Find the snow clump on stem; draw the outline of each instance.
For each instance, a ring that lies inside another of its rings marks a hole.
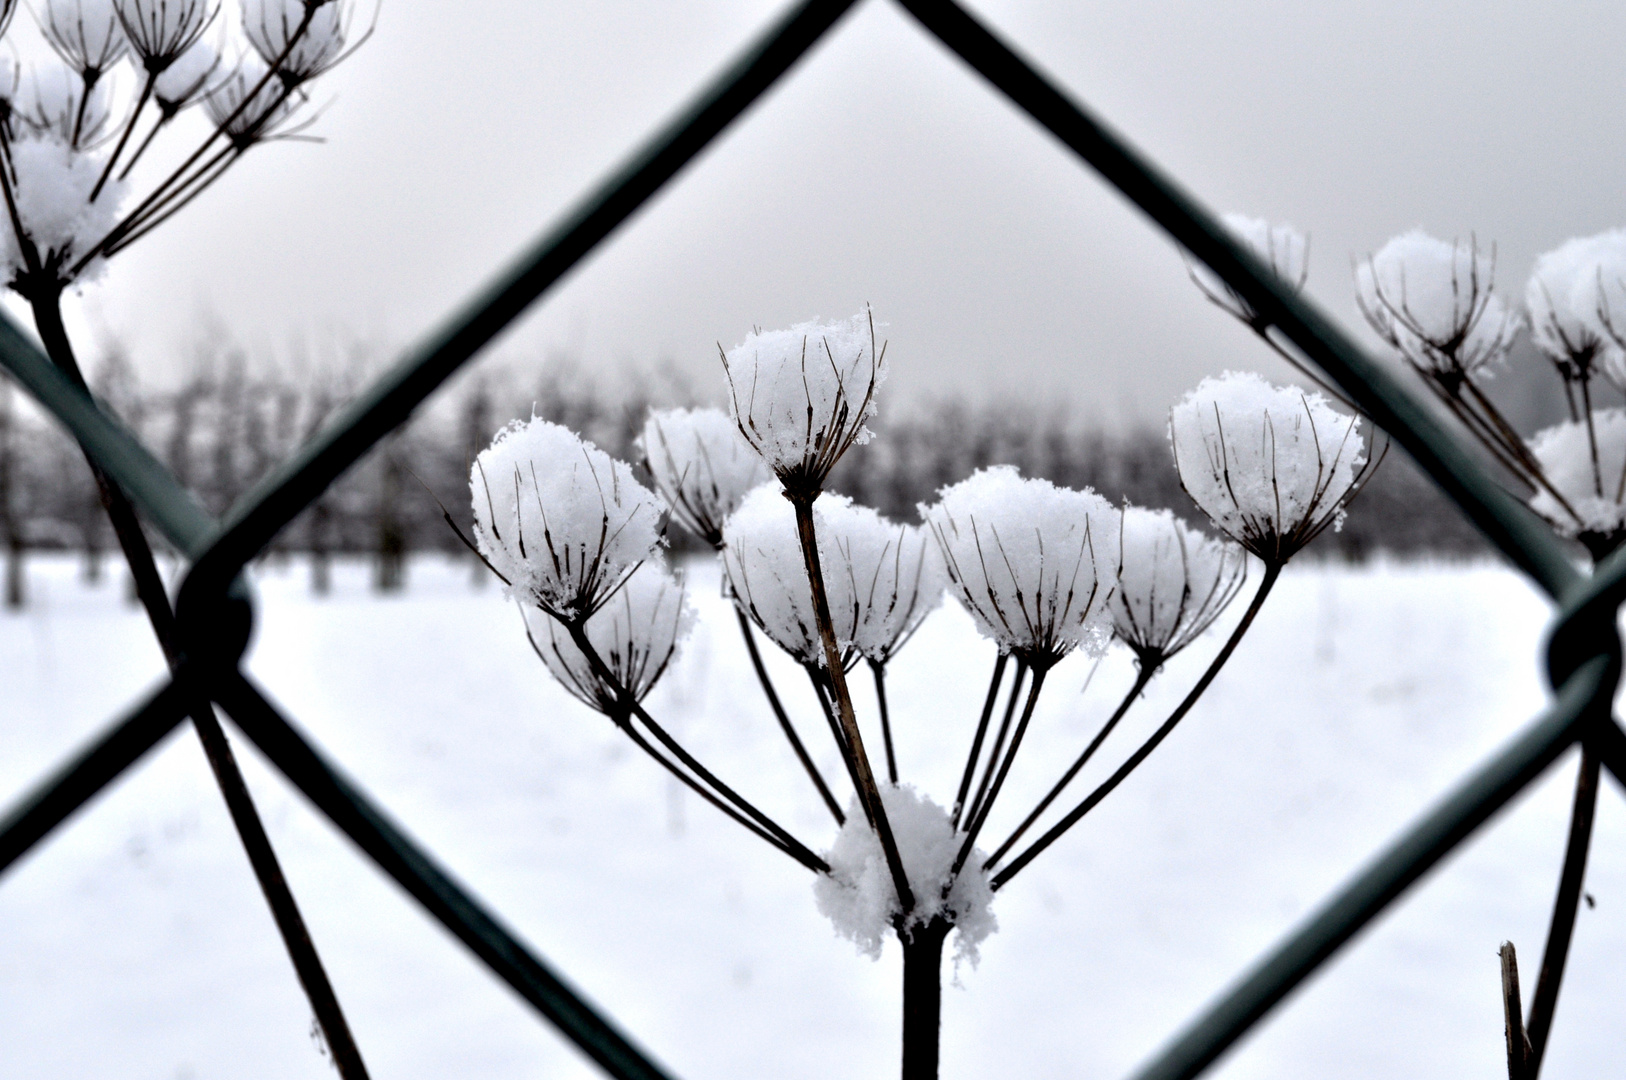
[[[885,343],[877,345],[873,315],[867,310],[843,321],[827,323],[811,321],[778,331],[754,332],[722,358],[730,388],[731,414],[743,437],[777,476],[790,496],[809,501],[818,495],[834,465],[853,444],[867,442],[871,434],[863,422],[875,412],[875,392],[886,376]]]
[[[1494,294],[1494,253],[1482,253],[1473,240],[1445,242],[1415,230],[1390,239],[1378,252],[1356,267],[1357,304],[1371,327],[1412,366],[1454,388],[1461,379],[1485,372],[1490,365],[1505,358],[1520,325],[1520,318]]]
[[[1328,526],[1341,526],[1345,506],[1365,478],[1365,442],[1357,431],[1358,418],[1335,411],[1319,393],[1275,387],[1254,373],[1228,372],[1219,378],[1206,378],[1171,410],[1169,430],[1176,466],[1183,488],[1221,531],[1270,565],[1281,565]]]
[[[1114,632],[1138,657],[1143,668],[1155,667],[1185,648],[1208,628],[1239,591],[1246,576],[1246,555],[1238,545],[1203,535],[1168,511],[1129,507],[1122,514],[1121,557],[1117,588],[1111,600]]]
[[[958,929],[956,957],[976,961],[978,945],[998,927],[991,906],[993,894],[986,874],[980,868],[987,855],[977,849],[949,888],[948,878],[961,843],[947,810],[908,785],[882,785],[880,792],[886,815],[891,824],[915,903],[905,921],[888,866],[874,830],[869,827],[855,799],[832,848],[825,854],[831,873],[816,877],[814,891],[817,908],[831,920],[838,934],[853,941],[861,952],[877,959],[889,929],[904,935],[941,917]]]
[[[663,542],[659,524],[666,506],[633,478],[632,469],[560,425],[534,418],[509,424],[476,459],[470,478],[476,546],[494,570],[508,581],[511,594],[568,623],[591,616],[642,562],[657,557]]]
[[[723,545],[723,524],[748,492],[772,478],[760,457],[741,439],[738,428],[726,414],[716,408],[676,409],[650,410],[637,443],[657,490],[671,508],[675,520],[715,549]]]
[[[1286,224],[1273,224],[1263,219],[1233,213],[1222,216],[1222,223],[1242,241],[1294,291],[1302,289],[1308,274],[1308,240],[1305,234]],[[1248,325],[1255,326],[1261,321],[1258,313],[1222,279],[1204,264],[1193,261],[1188,265],[1192,280],[1211,301]]]
[[[88,197],[102,171],[103,161],[49,137],[30,137],[11,143],[10,162],[14,177],[13,194],[17,219],[21,222],[24,239],[20,244],[14,224],[0,225],[0,254],[7,283],[30,295],[36,289],[56,290],[69,283],[67,267],[73,262],[75,253],[91,247],[113,227],[127,185],[111,181],[93,204]],[[97,258],[78,273],[76,280],[94,279],[105,267],[105,260]],[[40,278],[33,280],[26,247],[31,245],[38,258]]]
[[[1047,668],[1077,647],[1098,656],[1111,638],[1110,598],[1119,564],[1120,513],[1094,491],[1062,488],[1043,480],[1022,478],[1013,466],[987,468],[940,492],[940,503],[919,508],[943,554],[950,586],[983,635],[994,640],[1002,652],[1013,652],[1034,667]]]
[[[695,623],[695,612],[688,602],[684,585],[663,567],[646,563],[586,622],[584,630],[591,645],[620,686],[640,703],[661,677]],[[617,689],[601,678],[558,620],[522,602],[521,609],[533,649],[566,690],[593,709],[615,718],[627,710]]]
[[[1537,433],[1529,442],[1531,452],[1540,464],[1548,481],[1574,510],[1574,517],[1547,490],[1540,490],[1530,501],[1531,508],[1550,522],[1562,535],[1573,538],[1588,536],[1613,537],[1626,531],[1626,411],[1615,407],[1592,412],[1593,437],[1589,437],[1586,422],[1566,421]]]

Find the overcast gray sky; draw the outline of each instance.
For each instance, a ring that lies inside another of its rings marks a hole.
[[[853,313],[866,301],[888,325],[894,402],[959,392],[1058,401],[1101,423],[1156,419],[1201,374],[1242,366],[1284,378],[1284,367],[1196,293],[1173,247],[1119,198],[884,0],[866,0],[762,102],[498,343],[495,353],[528,374],[559,353],[636,372],[673,362],[705,386],[717,378],[716,343],[733,346],[750,328]],[[287,355],[296,345],[355,338],[395,352],[433,325],[595,181],[773,17],[778,0],[409,3],[385,0],[373,41],[316,87],[325,144],[264,146],[176,220],[125,253],[77,302],[77,325],[116,333],[153,377],[177,369],[213,319],[253,353]],[[1312,235],[1311,292],[1352,326],[1350,259],[1409,227],[1497,242],[1500,285],[1518,292],[1535,256],[1569,237],[1624,223],[1621,179],[1626,161],[1626,5],[1582,2],[1293,2],[980,0],[973,8],[1213,207],[1291,222]]]

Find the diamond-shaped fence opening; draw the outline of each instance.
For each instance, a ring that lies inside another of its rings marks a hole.
[[[292,783],[504,982],[615,1078],[658,1078],[667,1074],[627,1036],[575,992],[298,732],[239,667],[254,612],[238,575],[293,518],[673,177],[805,54],[853,5],[853,0],[810,0],[789,9],[682,112],[540,237],[519,259],[218,521],[208,515],[163,466],[9,321],[0,316],[0,363],[62,422],[143,515],[190,563],[176,603],[177,649],[169,682],[44,779],[0,820],[0,872],[8,867],[185,720],[217,705]],[[1558,606],[1545,659],[1555,698],[1550,707],[1282,942],[1136,1075],[1148,1080],[1198,1075],[1348,940],[1575,743],[1626,782],[1626,736],[1610,714],[1621,661],[1614,615],[1626,595],[1626,550],[1603,559],[1589,577],[1576,569],[1553,532],[1501,487],[1424,404],[1322,312],[1284,284],[1192,197],[952,0],[897,0],[921,26],[1116,187],[1195,259],[1208,266],[1413,458],[1508,558],[1534,579]],[[290,942],[319,1018],[336,1009],[312,955],[303,963]]]

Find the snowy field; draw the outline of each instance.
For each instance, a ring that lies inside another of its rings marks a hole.
[[[944,1077],[1122,1077],[1397,831],[1542,708],[1537,652],[1546,605],[1517,575],[1492,565],[1293,568],[1232,662],[1191,717],[1130,782],[998,896],[999,930],[944,995]],[[895,1077],[899,970],[895,943],[877,963],[857,954],[814,909],[809,874],[685,794],[609,727],[550,682],[496,588],[471,588],[468,565],[417,561],[407,595],[381,600],[367,591],[364,565],[342,566],[331,598],[310,598],[302,566],[264,567],[252,671],[321,747],[541,952],[681,1078]],[[0,881],[0,1077],[153,1080],[329,1076],[302,997],[190,729],[183,729]],[[1512,938],[1532,989],[1562,847],[1575,759],[1567,755],[1536,790],[1497,819],[1283,1007],[1211,1075],[1230,1078],[1493,1077],[1504,1073],[1496,947]],[[596,1071],[475,962],[236,739],[252,787],[375,1078],[596,1076]],[[33,563],[31,610],[0,618],[0,798],[5,804],[158,677],[162,665],[139,612],[123,603],[117,582],[85,588],[67,561]],[[702,625],[650,705],[702,758],[818,849],[833,830],[764,707],[707,563],[689,576]],[[1626,1053],[1626,818],[1618,786],[1605,780],[1587,890],[1544,1076],[1617,1076]],[[936,614],[895,663],[891,689],[903,773],[942,801],[950,800],[993,656],[957,609]],[[1113,655],[1080,696],[1090,665],[1074,658],[1056,670],[988,837],[997,841],[1100,722],[1131,674],[1126,657]],[[1156,723],[1219,642],[1211,634],[1157,681],[1114,745],[1120,755]],[[804,681],[781,669],[781,684],[811,744],[822,746]]]

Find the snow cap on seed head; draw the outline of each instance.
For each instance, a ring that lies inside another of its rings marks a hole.
[[[1563,496],[1564,504],[1543,488],[1530,499],[1531,508],[1549,521],[1561,535],[1573,538],[1585,536],[1610,537],[1626,531],[1626,506],[1622,478],[1626,471],[1626,410],[1614,408],[1593,411],[1591,438],[1586,423],[1569,420],[1539,432],[1529,440],[1529,446],[1549,483]],[[1592,437],[1596,437],[1597,465],[1595,469],[1592,454]]]
[[[1335,411],[1320,394],[1291,387],[1276,388],[1254,373],[1228,372],[1218,378],[1206,378],[1171,409],[1169,431],[1176,466],[1183,488],[1220,531],[1269,564],[1281,565],[1329,525],[1341,526],[1345,507],[1364,477],[1365,443],[1357,431],[1358,418]]]
[[[825,658],[792,506],[776,483],[770,482],[750,491],[724,525],[722,557],[725,573],[738,605],[771,640],[803,665],[824,666]],[[846,497],[825,493],[812,504],[822,575],[834,631],[847,667],[854,663],[863,644],[889,643],[895,648],[903,631],[896,625],[901,611],[871,613],[870,601],[899,530],[870,509],[855,504]]]
[[[641,702],[661,677],[695,623],[695,612],[688,602],[683,582],[659,564],[645,563],[584,624],[588,640],[620,686]],[[565,689],[593,709],[613,717],[624,710],[617,689],[601,679],[561,622],[522,600],[520,605],[532,647]]]
[[[347,56],[346,47],[353,7],[352,0],[325,0],[312,13],[307,0],[244,0],[242,16],[245,37],[267,66],[275,63],[277,77],[285,87],[292,89],[332,68]]]
[[[132,51],[147,72],[160,73],[169,68],[197,42],[219,10],[207,0],[111,0]]]
[[[1582,238],[1574,238],[1537,258],[1525,292],[1530,315],[1533,341],[1567,379],[1589,379],[1598,365],[1618,388],[1626,388],[1626,363],[1622,363],[1626,345],[1626,230],[1617,229]]]
[[[948,578],[938,546],[925,527],[893,523],[868,510],[854,517],[848,535],[838,538],[843,562],[852,578],[857,615],[853,645],[865,658],[883,666],[904,645],[928,615],[940,605]]]
[[[476,545],[495,570],[509,581],[511,594],[564,621],[592,615],[639,564],[659,557],[661,542],[660,520],[666,506],[634,479],[631,468],[561,426],[535,417],[507,425],[476,459],[470,478]]]
[[[821,491],[831,469],[852,444],[867,442],[871,434],[863,422],[875,412],[875,393],[886,374],[885,343],[877,343],[874,318],[868,308],[849,319],[825,324],[813,320],[783,330],[753,333],[722,357],[730,389],[731,414],[744,438],[794,497],[811,499]]]
[[[1266,220],[1233,213],[1222,216],[1222,223],[1240,239],[1294,291],[1301,290],[1308,276],[1308,237],[1288,224],[1273,224]],[[1194,283],[1211,301],[1250,326],[1258,321],[1258,316],[1250,304],[1204,264],[1191,259],[1189,269]]]
[[[1494,294],[1494,253],[1481,252],[1474,240],[1445,242],[1414,229],[1391,240],[1356,268],[1357,304],[1373,330],[1408,362],[1425,373],[1453,380],[1480,373],[1507,355],[1522,320]]]
[[[1111,600],[1114,632],[1146,664],[1157,665],[1176,654],[1204,632],[1237,594],[1246,575],[1246,555],[1237,544],[1205,536],[1168,511],[1126,506],[1122,513],[1121,554],[1117,588]]]
[[[171,116],[180,110],[204,97],[221,65],[221,57],[218,50],[208,39],[199,39],[158,76],[154,84],[153,95],[164,116]]]
[[[993,894],[987,874],[981,868],[987,854],[975,849],[944,897],[948,878],[964,836],[956,831],[948,811],[909,785],[881,785],[880,794],[916,904],[902,930],[906,934],[941,917],[957,930],[956,958],[976,962],[978,945],[998,927],[991,909]],[[902,913],[888,865],[879,842],[855,799],[832,848],[824,854],[832,872],[816,877],[814,891],[817,908],[830,919],[838,934],[849,939],[865,954],[878,959],[883,942]]]
[[[984,469],[941,491],[938,504],[919,507],[942,552],[951,591],[972,616],[981,634],[994,640],[1002,652],[1013,652],[1035,667],[1048,667],[1076,647],[1098,656],[1110,640],[1111,620],[1109,597],[1115,585],[1119,562],[1120,512],[1092,490],[1075,491],[1036,479],[1023,479],[1012,465]]]
[[[53,49],[86,82],[94,82],[124,56],[128,48],[128,42],[113,0],[45,0],[39,19],[41,31]]]
[[[650,410],[637,443],[656,488],[671,508],[674,519],[715,549],[722,546],[723,523],[749,491],[772,478],[762,460],[742,439],[735,423],[718,408]]]

